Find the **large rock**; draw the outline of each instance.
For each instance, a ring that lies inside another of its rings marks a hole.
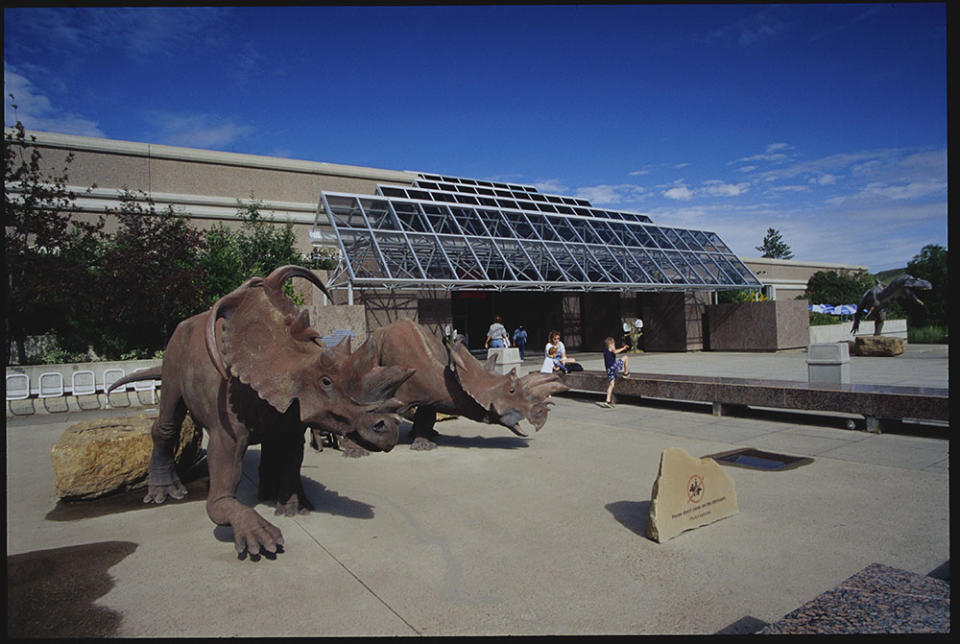
[[[855,339],[852,353],[858,356],[894,356],[902,354],[904,351],[905,341],[901,338],[889,336],[862,336]]]
[[[56,477],[56,494],[64,500],[92,499],[113,492],[145,487],[152,450],[151,428],[155,418],[140,415],[87,421],[71,425],[52,448],[51,458]],[[182,425],[179,444],[175,453],[178,470],[186,469],[196,461],[202,441],[202,428],[196,426],[188,414]]]

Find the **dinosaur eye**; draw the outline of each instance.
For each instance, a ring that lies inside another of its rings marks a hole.
[[[321,383],[324,388],[328,388],[332,387],[333,383],[331,379],[325,376],[321,379]]]

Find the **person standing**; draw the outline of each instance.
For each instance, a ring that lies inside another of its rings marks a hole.
[[[504,348],[510,346],[508,333],[503,324],[500,316],[496,315],[488,331],[485,346],[487,349],[496,348]]]
[[[629,375],[628,362],[628,357],[618,358],[617,354],[627,351],[628,347],[625,345],[619,348],[615,348],[615,340],[611,337],[605,338],[605,348],[603,353],[604,361],[608,383],[605,402],[597,402],[600,407],[611,408],[615,405],[612,402],[612,395],[615,383],[617,377]]]
[[[525,347],[528,335],[523,325],[521,325],[514,331],[513,338],[514,345],[518,348],[521,360],[525,359]]]

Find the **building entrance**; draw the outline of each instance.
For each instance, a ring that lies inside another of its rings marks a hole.
[[[467,348],[479,353],[484,351],[486,334],[495,315],[499,315],[510,336],[519,325],[523,325],[528,332],[527,353],[541,354],[547,340],[548,331],[555,329],[560,330],[562,321],[561,295],[557,293],[527,292],[455,291],[451,294],[451,310],[454,328],[466,336]]]

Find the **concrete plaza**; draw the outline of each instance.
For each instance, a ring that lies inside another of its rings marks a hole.
[[[412,452],[403,441],[390,453],[349,460],[333,449],[307,450],[301,474],[316,511],[296,518],[274,517],[271,508],[256,501],[258,446],[248,449],[239,496],[283,530],[286,546],[277,557],[237,560],[229,528],[215,527],[206,516],[204,479],[193,482],[187,498],[152,507],[141,504],[142,490],[82,504],[57,503],[49,451],[66,427],[83,419],[132,413],[119,410],[6,418],[8,634],[24,636],[360,636],[716,633],[745,618],[770,624],[874,562],[925,575],[949,562],[949,426],[933,426],[917,432],[874,434],[844,429],[844,417],[756,412],[741,417],[713,416],[705,405],[646,402],[599,409],[596,395],[560,395],[544,429],[525,440],[502,428],[458,419],[439,422],[440,447],[432,452]],[[650,496],[662,449],[677,445],[697,457],[745,446],[814,459],[808,466],[774,472],[728,467],[739,497],[739,514],[659,544],[645,537]],[[630,367],[647,372],[807,379],[804,350],[764,354],[641,354]],[[948,387],[947,346],[908,345],[908,353],[896,358],[850,358],[853,382]],[[579,356],[588,368],[599,368],[598,354]],[[525,369],[540,365],[539,352],[528,352]]]

